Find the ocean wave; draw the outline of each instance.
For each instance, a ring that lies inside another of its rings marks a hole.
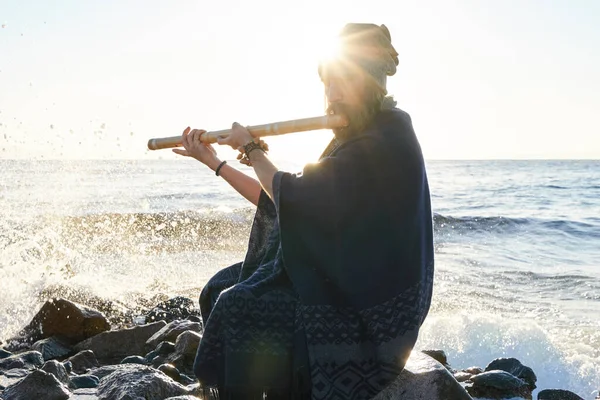
[[[589,222],[595,222],[591,219],[587,219],[587,222],[568,220],[548,220],[536,218],[521,218],[498,216],[483,217],[473,216],[457,217],[438,214],[434,214],[434,228],[439,232],[451,230],[462,233],[475,232],[504,233],[511,233],[521,230],[525,230],[529,233],[534,233],[538,232],[543,234],[554,233],[560,233],[578,237],[600,237],[600,225]]]

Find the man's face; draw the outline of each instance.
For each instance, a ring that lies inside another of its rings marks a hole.
[[[324,86],[328,105],[327,114],[343,115],[348,121],[348,128],[334,129],[334,133],[339,137],[362,129],[366,125],[368,117],[366,95],[366,86],[367,80],[364,71],[353,65],[344,65],[339,63],[326,66],[323,70],[321,76]]]

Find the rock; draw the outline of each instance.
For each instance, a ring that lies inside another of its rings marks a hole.
[[[16,368],[20,368],[33,369],[41,367],[44,363],[43,357],[40,352],[36,351],[29,351],[26,352],[10,356],[0,360],[0,370],[7,370]]]
[[[150,364],[154,358],[158,356],[162,356],[163,358],[167,356],[171,353],[175,351],[175,343],[163,341],[155,349],[145,355],[145,358]]]
[[[445,366],[448,365],[446,353],[442,350],[422,350],[423,353],[431,357],[440,363]]]
[[[2,359],[12,356],[10,355],[14,355],[12,353],[3,349],[0,349],[0,359]]]
[[[528,383],[516,377],[505,371],[499,370],[492,370],[473,376],[466,388],[469,394],[474,397],[497,398],[525,397],[531,400],[531,390]]]
[[[377,395],[373,400],[472,400],[463,387],[457,382],[446,368],[434,359],[420,352],[413,352],[410,356],[404,369],[396,380],[389,386]]]
[[[199,315],[199,311],[195,306],[193,301],[185,297],[179,296],[160,303],[157,305],[149,312],[145,316],[145,320],[147,323],[161,320],[168,322],[185,319],[191,316],[195,316]]]
[[[157,369],[165,374],[175,381],[179,383],[181,376],[180,372],[176,367],[171,364],[161,364]]]
[[[2,395],[4,399],[17,400],[30,400],[34,399],[55,400],[66,400],[70,398],[70,393],[53,374],[49,374],[41,370],[35,370],[18,382],[6,388]]]
[[[87,374],[85,375],[80,375],[71,377],[71,387],[75,389],[90,388],[95,388],[99,385],[100,379],[96,376]]]
[[[464,369],[461,371],[474,375],[476,375],[481,373],[485,371],[482,368],[478,367],[470,367],[465,369]]]
[[[199,345],[202,337],[199,333],[192,331],[188,330],[180,334],[177,338],[175,344],[175,353],[188,356],[195,357]]]
[[[539,392],[537,398],[539,400],[585,400],[573,392],[567,390],[555,389],[546,389]]]
[[[65,361],[64,360],[63,365],[68,373],[71,374],[69,373],[73,372],[73,367],[71,362],[69,361]]]
[[[101,399],[97,396],[97,392],[96,389],[86,388],[81,388],[83,389],[78,389],[74,390],[72,395],[70,399],[68,400],[99,400]]]
[[[147,340],[146,344],[149,350],[154,349],[160,342],[164,341],[175,342],[178,336],[182,333],[189,330],[200,333],[202,330],[202,325],[197,322],[193,322],[186,320],[178,320],[171,322],[165,326],[153,335]]]
[[[65,339],[71,343],[76,343],[110,329],[108,322],[103,314],[94,309],[80,305],[64,299],[54,299],[46,302],[34,317],[30,323],[20,332],[19,338],[31,343],[35,342],[42,339],[54,336],[59,336]]]
[[[145,342],[167,324],[163,321],[153,323],[120,330],[106,331],[77,344],[75,350],[92,350],[98,359],[117,359],[131,355],[141,355],[145,354]]]
[[[159,343],[155,350],[157,353],[157,355],[167,355],[175,351],[175,343],[166,341],[162,341],[164,342]]]
[[[55,360],[52,360],[45,362],[41,369],[46,372],[54,375],[60,382],[66,386],[69,386],[70,380],[68,373],[63,364]]]
[[[537,378],[533,370],[529,367],[523,365],[520,361],[515,358],[499,358],[492,361],[485,369],[485,371],[498,370],[506,371],[510,374],[527,382],[530,388],[532,392],[536,387]]]
[[[472,377],[472,374],[466,372],[460,371],[453,374],[454,378],[459,382],[464,382],[468,380]]]
[[[152,368],[135,364],[135,368],[118,370],[114,372],[102,379],[97,389],[99,399],[135,399],[142,398],[146,400],[162,400],[166,398],[171,397],[190,394],[190,390],[184,386],[174,381],[163,373]]]
[[[134,364],[140,364],[144,365],[148,364],[147,360],[143,357],[139,356],[129,356],[121,360],[120,364],[125,364],[129,363]]]
[[[111,326],[116,327],[122,326],[126,321],[130,321],[133,317],[134,312],[130,307],[115,300],[110,300],[94,295],[90,291],[83,288],[74,288],[73,286],[58,284],[51,284],[40,291],[39,299],[42,301],[53,298],[62,298],[70,301],[99,311],[105,315]]]
[[[154,368],[157,368],[162,364],[166,362],[166,357],[162,356],[156,356],[152,361],[151,363]]]
[[[170,397],[166,399],[164,400],[201,400],[201,398],[199,397],[189,395],[185,395],[183,396]]]
[[[32,349],[40,352],[44,360],[48,360],[63,357],[71,353],[72,353],[73,349],[66,341],[55,336],[49,338],[43,339],[34,343]]]
[[[189,373],[193,373],[193,365],[199,344],[202,337],[199,333],[192,331],[185,331],[178,336],[175,345],[175,351],[166,357],[165,362],[173,365],[178,368]]]
[[[13,369],[6,371],[0,371],[0,386],[3,386],[5,388],[14,384],[22,379],[30,373],[30,370],[26,369]]]
[[[137,364],[117,364],[113,365],[108,365],[94,368],[89,371],[89,374],[97,377],[101,380],[107,376],[115,372],[120,371],[134,371],[138,370],[142,367]]]
[[[73,372],[78,373],[85,373],[88,369],[100,366],[95,355],[92,351],[88,350],[84,350],[71,357],[67,359],[65,363],[71,363],[71,368]]]

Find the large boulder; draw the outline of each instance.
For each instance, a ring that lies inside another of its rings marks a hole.
[[[158,344],[163,341],[175,342],[178,336],[182,333],[189,330],[200,333],[202,332],[202,324],[198,322],[194,322],[187,320],[177,320],[169,323],[149,338],[146,343],[147,350],[155,349]]]
[[[533,370],[529,367],[523,365],[518,359],[514,358],[499,358],[492,361],[485,369],[485,371],[500,370],[505,371],[514,376],[521,379],[526,382],[527,382],[533,392],[536,387],[537,378]]]
[[[57,336],[62,338],[72,344],[76,343],[110,329],[110,325],[104,315],[100,312],[94,309],[63,299],[54,299],[46,302],[41,308],[31,321],[20,333],[17,338],[10,339],[13,341],[24,341],[30,343],[53,336]]]
[[[471,398],[462,386],[457,382],[449,371],[441,364],[429,356],[420,352],[413,352],[407,362],[405,368],[394,382],[372,400],[471,400]]]
[[[6,388],[2,394],[3,398],[9,400],[31,400],[35,399],[54,400],[66,400],[70,398],[70,393],[64,385],[53,375],[41,370],[35,370],[18,382]]]
[[[146,354],[145,347],[146,341],[167,324],[163,321],[154,322],[154,323],[118,330],[103,332],[80,343],[75,346],[76,350],[92,350],[98,359],[111,359],[120,358],[131,355],[140,355],[142,356]]]
[[[161,400],[170,397],[192,394],[189,389],[175,381],[163,373],[153,368],[139,365],[136,365],[135,368],[118,370],[114,372],[102,379],[97,389],[98,397],[103,400],[114,399],[135,399],[142,398],[146,400]]]

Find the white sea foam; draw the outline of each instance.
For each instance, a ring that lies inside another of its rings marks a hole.
[[[516,316],[509,319],[489,313],[473,312],[468,309],[454,314],[435,314],[429,315],[421,331],[416,349],[442,349],[446,351],[449,364],[454,368],[459,369],[477,366],[484,368],[495,358],[512,357],[519,359],[523,364],[532,368],[538,378],[536,391],[552,388],[559,388],[573,391],[586,399],[594,398],[593,394],[600,386],[600,361],[584,352],[577,351],[577,343],[570,342],[572,338],[561,336],[557,333],[550,333],[534,321]]]

